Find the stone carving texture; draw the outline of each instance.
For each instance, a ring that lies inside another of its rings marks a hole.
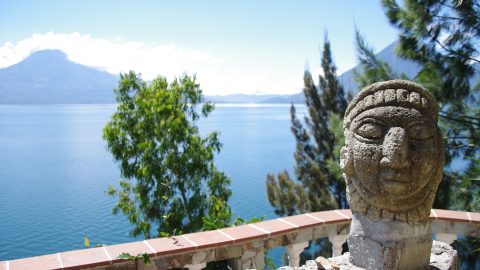
[[[438,118],[438,108],[431,94],[421,86],[412,82],[399,80],[394,80],[373,84],[363,89],[350,103],[345,114],[344,124],[345,144],[341,151],[341,165],[347,184],[347,198],[353,214],[348,241],[350,255],[350,261],[353,265],[367,269],[425,269],[428,265],[432,245],[431,228],[428,218],[442,174],[444,161],[443,141],[437,124]]]
[[[345,114],[344,124],[345,144],[341,151],[341,165],[347,184],[347,198],[353,213],[364,215],[373,220],[379,220],[383,219],[403,221],[410,224],[427,223],[436,191],[442,175],[444,160],[444,154],[442,137],[437,124],[438,118],[438,107],[431,94],[421,86],[412,82],[400,80],[394,80],[370,85],[362,90],[350,103]]]

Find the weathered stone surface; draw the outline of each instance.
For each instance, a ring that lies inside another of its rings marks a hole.
[[[192,255],[191,264],[197,264],[206,262],[208,260],[206,260],[209,255],[212,251],[210,250],[206,250],[204,251],[199,251]]]
[[[243,260],[255,257],[256,253],[256,251],[254,250],[245,250],[242,255],[241,259]]]
[[[335,262],[323,257],[319,257],[315,259],[315,262],[319,270],[336,270],[340,269],[336,263]]]
[[[265,241],[263,240],[258,240],[260,241],[251,242],[247,242],[247,243],[243,245],[243,249],[245,250],[254,249],[261,247],[264,247],[265,243]]]
[[[314,239],[313,236],[313,229],[307,229],[300,231],[295,234],[295,238],[293,242],[295,243],[308,241],[312,239]]]
[[[430,269],[435,270],[433,269],[440,270],[452,270],[457,269],[457,252],[449,245],[445,243],[437,241],[433,241],[432,250],[430,260]]]
[[[274,248],[275,247],[284,245],[288,245],[289,244],[284,242],[286,241],[283,241],[282,237],[278,237],[276,238],[267,240],[265,244],[265,247],[268,249]]]
[[[438,107],[429,92],[419,85],[412,82],[400,80],[394,80],[370,85],[362,90],[349,105],[346,112],[344,122],[345,145],[341,151],[341,164],[347,183],[348,198],[352,211],[366,215],[373,219],[380,219],[399,220],[414,224],[428,221],[429,214],[442,173],[444,160],[443,141],[437,124],[438,116]]]
[[[158,257],[153,259],[153,263],[157,268],[158,269],[167,269],[171,268],[171,267],[167,258],[165,257]]]
[[[305,265],[298,267],[284,266],[277,269],[279,270],[315,270],[322,269],[317,267],[317,263],[313,260],[308,260]]]
[[[306,265],[299,267],[294,267],[284,266],[277,269],[279,270],[314,270],[318,269],[321,270],[325,269],[332,270],[364,270],[369,268],[358,267],[352,264],[350,258],[350,253],[346,252],[343,255],[331,258],[318,257],[315,261],[307,261]],[[430,255],[430,263],[422,269],[439,270],[457,270],[457,252],[449,245],[445,243],[437,241],[433,241],[433,244],[431,248],[432,251]],[[391,268],[376,268],[379,269],[393,269]]]
[[[363,89],[350,103],[345,114],[344,125],[345,145],[341,151],[341,165],[347,185],[347,198],[353,214],[348,241],[351,264],[368,269],[423,269],[428,266],[430,250],[432,245],[430,224],[428,220],[435,194],[442,176],[444,160],[443,142],[438,124],[438,108],[431,94],[421,86],[412,82],[399,80],[393,80],[370,85]]]
[[[188,255],[186,254],[184,255],[177,255],[169,256],[168,259],[171,266],[176,267],[180,267],[188,264],[192,264],[192,255]]]
[[[263,248],[265,244],[265,241],[261,240],[263,241],[257,241],[252,243],[253,248]]]
[[[242,256],[242,247],[240,246],[229,246],[225,247],[217,248],[215,251],[215,259],[218,260],[222,260],[234,258],[238,258]]]
[[[264,252],[262,251],[260,251],[256,253],[254,257],[246,259],[242,259],[241,263],[242,267],[241,269],[264,269],[265,264],[264,261]]]

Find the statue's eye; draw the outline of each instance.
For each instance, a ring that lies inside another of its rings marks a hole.
[[[424,140],[428,139],[432,137],[435,131],[433,127],[430,125],[420,124],[412,126],[408,130],[408,134],[410,138],[418,140]]]
[[[356,129],[355,133],[360,136],[366,139],[380,139],[383,135],[383,130],[381,126],[377,124],[369,122],[363,124]]]

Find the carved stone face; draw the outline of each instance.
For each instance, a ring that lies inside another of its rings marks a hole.
[[[397,216],[413,210],[418,214],[417,208],[421,208],[423,217],[429,211],[440,179],[443,166],[443,147],[441,135],[435,119],[429,110],[406,103],[394,102],[378,102],[376,106],[364,107],[360,110],[350,119],[346,116],[347,125],[345,129],[346,146],[342,150],[341,161],[349,189],[349,201],[353,211],[357,209],[362,212],[377,209],[375,215],[383,216],[378,211],[384,209]],[[380,87],[376,90],[383,93],[386,87]],[[373,98],[377,93],[371,90]],[[410,90],[407,94],[418,93]]]
[[[351,141],[354,176],[358,190],[367,201],[379,207],[398,208],[397,201],[404,201],[404,207],[417,203],[414,199],[418,194],[430,181],[438,164],[439,150],[437,146],[438,136],[437,129],[432,120],[424,116],[417,110],[398,107],[382,107],[368,110],[362,113],[354,119],[350,127],[352,132]],[[411,197],[412,200],[403,200]]]

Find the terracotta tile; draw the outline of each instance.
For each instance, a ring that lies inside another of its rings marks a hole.
[[[111,257],[113,262],[117,262],[122,260],[117,258],[119,257],[118,256],[123,253],[128,253],[131,255],[135,256],[139,254],[144,252],[148,254],[153,255],[154,252],[143,242],[133,242],[129,243],[115,245],[107,246],[105,248],[108,252]]]
[[[476,224],[480,224],[480,213],[469,212],[471,218],[471,222]]]
[[[214,230],[215,231],[208,231],[195,233],[187,234],[184,236],[186,237],[196,244],[199,248],[203,248],[232,244],[234,241],[226,236],[219,232]]]
[[[435,209],[435,212],[440,220],[456,221],[469,223],[469,220],[466,212],[459,211],[455,211],[439,209]]]
[[[351,210],[349,209],[339,209],[334,211],[339,212],[342,214],[346,216],[351,220],[353,216]]]
[[[300,228],[303,228],[315,226],[322,224],[324,223],[322,222],[314,219],[310,217],[305,214],[301,214],[303,215],[300,215],[284,217],[282,219],[288,222],[292,223],[296,225]]]
[[[235,242],[240,242],[253,240],[258,239],[263,239],[269,236],[268,235],[268,234],[259,230],[256,229],[248,225],[242,225],[240,226],[235,226],[221,229],[223,232],[231,236],[235,239]],[[258,223],[254,223],[254,225],[256,224]]]
[[[345,222],[349,221],[349,219],[332,210],[333,211],[327,211],[313,212],[309,214],[317,218],[324,220],[326,224],[332,223],[336,223]]]
[[[99,248],[92,248],[72,251],[60,253],[60,256],[65,270],[66,269],[80,269],[80,267],[84,268],[88,267],[103,266],[111,264],[109,259],[102,248],[98,247]]]
[[[275,235],[293,231],[297,230],[298,228],[283,222],[277,219],[272,220],[265,221],[261,222],[252,224],[257,227],[267,231],[270,232],[270,235]]]
[[[156,251],[155,256],[189,251],[193,250],[197,248],[181,236],[174,236],[170,237],[151,239],[145,241]]]
[[[19,259],[10,261],[9,264],[9,269],[12,270],[25,270],[23,269],[40,270],[61,269],[61,265],[57,254],[51,254],[49,255],[39,256]]]

